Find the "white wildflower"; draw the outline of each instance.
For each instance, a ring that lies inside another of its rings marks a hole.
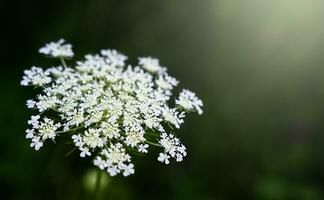
[[[21,85],[26,86],[31,85],[38,86],[42,86],[51,82],[51,78],[49,77],[49,73],[45,71],[45,73],[42,68],[37,67],[33,66],[30,70],[25,70],[24,73],[23,80],[21,81]]]
[[[93,149],[97,147],[103,147],[105,141],[100,137],[100,133],[97,129],[93,129],[91,128],[87,130],[89,131],[85,131],[83,139],[85,145]]]
[[[65,41],[64,39],[61,39],[56,42],[51,42],[47,44],[43,47],[39,49],[39,53],[40,53],[53,57],[61,57],[66,58],[73,57],[74,54],[72,50],[72,45],[70,44],[65,44],[64,45]]]
[[[81,147],[79,148],[81,152],[80,153],[80,157],[90,156],[91,154],[88,148],[86,147]]]
[[[102,134],[109,139],[118,138],[120,137],[119,131],[120,131],[118,127],[118,124],[116,123],[102,122],[101,127]]]
[[[97,157],[95,157],[97,158],[93,161],[95,166],[97,166],[102,170],[106,168],[107,166],[108,168],[108,165],[105,160],[104,160],[99,156]]]
[[[178,82],[175,78],[174,78],[166,74],[162,75],[160,75],[156,81],[157,86],[162,89],[165,90],[170,90],[179,83]]]
[[[179,142],[181,141],[173,135],[171,134],[162,133],[161,138],[159,141],[160,145],[164,148],[164,153],[160,153],[159,160],[159,161],[164,162],[167,164],[168,164],[166,160],[167,159],[171,157],[176,159],[177,162],[179,162],[183,160],[183,156],[184,157],[187,155],[185,146]],[[169,156],[169,157],[167,156],[168,154]]]
[[[169,164],[169,160],[170,156],[164,153],[160,153],[158,159],[158,161],[163,162],[166,164]]]
[[[148,149],[149,145],[147,144],[139,144],[138,147],[138,151],[142,153],[148,153],[147,147]]]
[[[181,118],[184,118],[184,114],[183,112],[179,113],[175,108],[171,109],[167,107],[166,107],[162,109],[162,115],[166,121],[171,123],[172,124],[177,128],[180,128],[180,125],[185,121]]]
[[[197,97],[196,97],[195,93],[192,92],[188,90],[184,89],[180,94],[179,97],[180,98],[176,100],[176,104],[187,110],[192,111],[197,111],[200,116],[203,112],[201,108],[203,105],[202,101]]]
[[[124,176],[128,176],[132,174],[134,174],[135,170],[134,171],[134,166],[131,162],[129,165],[125,165],[121,168],[124,170],[123,173]]]
[[[26,131],[27,135],[26,133],[26,139],[29,139],[34,137],[34,129],[27,129]]]
[[[26,138],[32,141],[30,145],[38,151],[47,140],[55,141],[56,137],[62,134],[71,134],[73,143],[79,150],[80,157],[93,156],[93,164],[113,176],[120,174],[127,176],[135,173],[134,165],[131,161],[130,152],[148,153],[149,145],[158,146],[164,149],[158,156],[158,161],[168,164],[172,158],[178,162],[183,160],[186,155],[186,148],[175,135],[165,133],[171,127],[179,128],[184,121],[185,113],[189,111],[197,111],[200,115],[202,111],[202,101],[188,90],[183,90],[175,103],[177,107],[173,107],[174,103],[170,102],[173,98],[172,89],[178,85],[178,81],[167,73],[166,68],[161,66],[158,59],[147,57],[139,58],[139,66],[126,65],[127,57],[115,50],[101,50],[100,54],[86,55],[83,60],[78,61],[74,64],[68,65],[73,67],[67,67],[63,59],[73,57],[72,46],[69,44],[64,44],[64,40],[49,43],[39,50],[42,54],[61,59],[63,66],[53,67],[44,70],[38,67],[33,67],[29,70],[25,70],[21,85],[37,86],[42,91],[35,97],[25,103],[28,108],[35,108],[39,113],[33,116],[28,121],[30,128],[26,130]]]
[[[110,148],[105,149],[98,155],[94,161],[94,165],[98,166],[99,168],[104,169],[106,168],[108,173],[112,176],[114,176],[121,172],[123,172],[124,177],[134,173],[133,165],[130,161],[130,157],[126,152],[122,144],[118,143],[114,145],[113,144],[108,147]]]
[[[138,144],[145,141],[146,139],[144,137],[144,132],[128,132],[126,133],[125,144],[132,147],[134,147],[138,145]]]
[[[32,142],[30,146],[35,148],[35,150],[39,150],[43,145],[44,141],[48,139],[54,140],[57,134],[55,131],[61,127],[61,123],[56,123],[52,120],[46,117],[42,118],[42,121],[38,120],[41,118],[40,115],[35,115],[37,116],[32,116],[30,120],[28,120],[28,124],[32,125],[32,129],[27,129],[26,132],[26,138],[32,140]]]
[[[40,118],[40,116],[38,115],[34,116],[31,116],[31,119],[27,121],[28,124],[33,126],[33,128],[38,128],[39,126],[39,121],[38,121]]]
[[[27,108],[34,108],[36,104],[36,102],[32,100],[27,100],[26,104]]]
[[[146,70],[152,73],[161,73],[167,70],[165,68],[160,66],[159,61],[158,59],[150,57],[142,57],[140,58],[139,59],[139,65],[140,65]]]
[[[34,147],[36,149],[34,150],[38,150],[43,146],[43,142],[41,140],[40,142],[40,137],[33,137],[32,140],[32,144],[31,142],[30,147]]]
[[[124,55],[120,53],[115,50],[105,49],[107,50],[101,50],[101,56],[102,54],[105,58],[106,56],[106,63],[107,61],[110,65],[115,66],[123,67],[125,64],[126,59],[127,61],[127,56]]]
[[[55,108],[56,104],[60,102],[59,101],[57,97],[55,96],[49,96],[43,95],[39,95],[38,98],[38,102],[35,102],[35,104],[37,108],[40,111],[38,112],[42,112],[46,110],[51,108]]]
[[[62,124],[58,123],[54,124],[54,121],[50,119],[45,117],[43,122],[39,125],[38,130],[39,134],[42,138],[42,140],[50,139],[54,140],[56,135],[55,131],[62,126],[60,125]]]

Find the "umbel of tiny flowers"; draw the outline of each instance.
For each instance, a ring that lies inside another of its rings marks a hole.
[[[26,138],[31,140],[30,146],[38,151],[47,140],[55,141],[56,137],[67,135],[79,150],[81,157],[93,156],[93,164],[103,170],[107,171],[110,176],[121,174],[127,176],[134,173],[134,165],[131,160],[131,155],[135,153],[147,154],[151,145],[162,149],[156,160],[169,165],[171,158],[178,162],[182,161],[187,154],[186,149],[174,132],[181,126],[187,113],[194,112],[203,113],[202,109],[203,103],[194,93],[186,89],[182,90],[178,98],[174,98],[172,91],[178,84],[177,80],[169,75],[166,68],[161,66],[158,59],[150,57],[142,57],[138,59],[138,64],[134,66],[126,65],[127,57],[115,50],[101,50],[99,54],[88,54],[83,59],[67,66],[64,59],[74,57],[71,44],[67,44],[63,39],[56,42],[51,42],[40,48],[39,52],[47,56],[60,59],[62,66],[52,67],[45,69],[34,66],[24,72],[21,85],[26,86],[33,86],[39,89],[39,94],[32,99],[28,100],[26,104],[28,108],[35,109],[38,114],[33,115],[28,122],[30,128],[26,130]],[[176,99],[172,107],[170,102],[171,98]]]

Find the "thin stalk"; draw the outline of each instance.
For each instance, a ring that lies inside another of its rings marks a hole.
[[[99,199],[99,197],[101,182],[102,172],[99,170],[97,170],[96,177],[95,190],[94,188],[93,198],[94,200]]]
[[[60,60],[64,68],[67,68],[67,65],[63,57],[60,57]]]
[[[66,157],[73,153],[77,148],[78,147],[74,147],[74,148],[69,151],[69,152],[65,154],[65,158]]]
[[[85,127],[81,126],[79,127],[78,127],[64,131],[65,130],[57,131],[56,130],[55,134],[63,133],[72,132],[76,131],[76,130],[84,128]]]
[[[161,147],[161,145],[157,143],[155,143],[148,141],[144,141],[147,143],[154,146]]]

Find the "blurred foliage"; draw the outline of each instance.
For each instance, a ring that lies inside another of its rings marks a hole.
[[[324,183],[324,158],[322,154],[324,141],[324,78],[324,58],[322,54],[324,47],[323,1],[317,0],[253,0],[239,1],[217,0],[177,0],[151,1],[101,0],[83,1],[77,0],[35,1],[7,0],[0,3],[0,15],[2,20],[0,54],[1,69],[0,78],[0,112],[1,133],[0,148],[0,191],[3,199],[90,199],[93,181],[90,160],[79,158],[78,153],[64,156],[72,147],[59,141],[55,145],[49,142],[38,153],[30,148],[24,132],[27,127],[26,121],[31,113],[25,107],[25,101],[34,95],[32,90],[20,87],[19,83],[23,70],[33,65],[48,66],[59,64],[37,54],[37,49],[46,42],[63,37],[73,44],[78,59],[88,51],[95,52],[103,48],[115,48],[130,56],[130,63],[136,63],[136,57],[149,55],[158,57],[163,65],[168,66],[170,74],[180,79],[180,88],[190,88],[204,100],[204,116],[191,115],[180,131],[181,137],[188,148],[188,156],[182,164],[175,163],[165,166],[157,162],[155,156],[135,158],[136,172],[133,177],[106,177],[106,183],[100,194],[100,199],[214,199],[314,200],[323,199]]]

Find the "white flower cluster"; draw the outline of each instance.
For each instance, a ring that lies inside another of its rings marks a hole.
[[[179,97],[180,98],[176,100],[176,104],[189,111],[197,111],[200,116],[203,112],[201,108],[203,105],[202,101],[197,97],[196,97],[195,93],[192,92],[188,90],[184,89],[180,94]]]
[[[56,136],[56,130],[60,128],[62,124],[58,123],[54,124],[54,121],[46,117],[42,118],[43,122],[39,122],[40,116],[41,115],[37,115],[35,116],[31,116],[31,118],[28,122],[28,124],[32,126],[32,129],[27,129],[26,132],[26,136],[27,140],[28,138],[32,139],[32,142],[30,146],[36,148],[34,149],[38,150],[43,146],[43,142],[48,139],[50,139],[54,140]]]
[[[164,149],[164,153],[160,153],[158,159],[160,161],[166,163],[164,164],[169,164],[169,160],[170,156],[176,159],[177,162],[179,162],[183,160],[183,157],[185,157],[187,153],[186,154],[186,149],[184,145],[180,143],[180,140],[173,135],[171,134],[167,135],[166,133],[162,133],[161,138],[159,142]]]
[[[74,54],[72,50],[72,45],[70,44],[64,44],[65,40],[63,39],[61,39],[56,42],[51,42],[47,44],[43,47],[39,49],[39,53],[53,57],[58,58],[62,57],[63,58],[68,58],[73,57]]]
[[[187,111],[196,111],[202,115],[202,101],[188,90],[183,90],[175,101],[176,107],[171,107],[169,101],[172,96],[172,89],[179,83],[176,79],[168,75],[165,67],[160,66],[159,61],[152,57],[139,58],[138,66],[126,66],[125,62],[128,58],[115,50],[101,50],[100,54],[92,55],[86,55],[84,60],[76,62],[75,67],[66,67],[63,58],[74,56],[70,44],[64,44],[64,39],[56,43],[50,43],[40,49],[41,53],[60,58],[64,67],[54,67],[44,70],[38,67],[33,67],[29,70],[25,70],[21,85],[39,87],[42,91],[35,99],[27,101],[27,107],[38,110],[39,114],[31,117],[28,123],[32,128],[26,130],[26,138],[31,139],[31,146],[37,150],[41,148],[44,142],[49,139],[54,140],[56,136],[70,135],[74,144],[80,151],[80,156],[84,157],[94,155],[94,165],[107,172],[112,176],[122,173],[125,177],[134,173],[134,166],[131,161],[131,154],[135,152],[148,153],[149,146],[158,146],[164,150],[158,155],[158,161],[168,164],[171,157],[180,163],[186,155],[186,148],[174,134],[170,133],[174,127],[179,129],[184,120]]]

